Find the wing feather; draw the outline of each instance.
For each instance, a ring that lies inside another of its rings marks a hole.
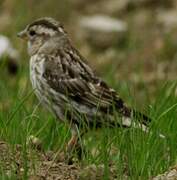
[[[123,104],[123,102],[115,91],[109,88],[107,84],[100,79],[95,76],[87,64],[83,62],[73,58],[77,57],[73,55],[74,53],[69,54],[73,56],[64,56],[68,58],[63,61],[62,57],[58,57],[58,58],[47,55],[46,60],[44,63],[44,72],[43,76],[46,80],[50,87],[56,91],[65,95],[69,98],[76,101],[89,107],[93,107],[98,108],[105,113],[109,112],[110,113],[113,109],[114,104],[120,112],[123,113],[125,107],[126,108]],[[127,110],[127,116],[130,116],[130,112]]]

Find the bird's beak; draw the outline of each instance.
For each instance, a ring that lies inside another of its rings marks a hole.
[[[17,34],[17,37],[22,38],[20,39],[28,40],[28,39],[27,35],[26,30],[24,30],[20,32]]]

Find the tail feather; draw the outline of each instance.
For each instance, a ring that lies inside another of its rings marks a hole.
[[[140,129],[146,133],[150,133],[149,130],[149,126],[151,121],[152,121],[150,117],[147,116],[140,112],[133,110],[132,111],[131,116],[127,117],[129,116],[123,116],[122,119],[122,126],[127,127],[133,127],[139,129]],[[167,137],[162,134],[158,134],[160,138],[164,138],[163,139]],[[136,120],[137,118],[137,122]]]
[[[120,111],[119,109],[120,114],[124,117],[123,120],[122,125],[124,125],[128,127],[131,126],[132,122],[132,120],[130,119],[138,120],[139,123],[145,126],[149,126],[150,122],[152,121],[151,118],[140,112],[130,108],[124,105],[121,109]]]
[[[133,110],[125,106],[123,107],[121,112],[123,117],[122,118],[122,126],[127,127],[133,127],[139,129],[140,129],[145,132],[148,133],[149,133],[149,126],[152,121],[152,119],[146,115],[140,112],[133,109]],[[167,138],[162,134],[158,134],[160,138]]]
[[[150,126],[148,125],[152,122],[151,118],[144,114],[138,111],[134,110],[132,110],[132,117],[135,119],[140,119],[140,122],[145,125],[148,126]]]

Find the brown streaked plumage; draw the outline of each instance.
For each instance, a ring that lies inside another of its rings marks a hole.
[[[86,124],[88,127],[99,126],[106,124],[112,127],[117,126],[123,126],[128,127],[132,126],[137,127],[142,127],[146,131],[146,126],[149,122],[149,118],[142,114],[134,111],[127,107],[116,91],[111,88],[101,79],[94,73],[85,60],[76,49],[72,46],[67,34],[66,33],[60,23],[51,18],[41,18],[26,27],[19,35],[19,36],[28,40],[28,51],[31,58],[30,61],[30,76],[32,85],[39,100],[52,112],[57,116],[57,118],[63,121],[66,119],[72,128],[72,138],[69,144],[69,148],[76,143],[77,127],[80,131]],[[141,119],[140,123],[135,123],[132,118],[137,116]],[[118,122],[114,116],[115,112],[122,119]]]

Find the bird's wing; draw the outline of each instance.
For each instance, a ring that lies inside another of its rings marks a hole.
[[[69,52],[62,56],[61,54],[64,52],[59,52],[60,56],[54,57],[50,55],[46,56],[44,64],[44,72],[43,76],[47,82],[50,87],[56,91],[81,104],[85,105],[89,107],[94,107],[105,113],[113,113],[114,108],[124,116],[130,117],[131,112],[124,104],[122,100],[114,90],[108,87],[106,83],[95,76],[89,66],[84,62],[79,60],[79,56],[76,58],[77,54]]]

